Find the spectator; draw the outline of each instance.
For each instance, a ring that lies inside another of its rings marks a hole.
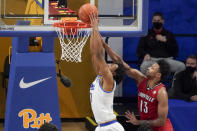
[[[146,69],[151,66],[154,62],[161,59],[165,59],[170,66],[170,68],[171,72],[175,72],[176,73],[185,69],[185,67],[184,63],[181,62],[173,59],[174,58],[177,56],[178,52],[178,46],[173,34],[170,32],[164,29],[163,25],[164,23],[164,18],[161,12],[155,12],[152,20],[153,26],[153,28],[148,31],[148,35],[144,37],[141,38],[137,49],[137,55],[141,64],[142,61],[142,63],[140,67],[141,72],[144,74],[146,73]]]
[[[186,60],[186,68],[185,70],[178,73],[174,76],[173,85],[172,83],[172,88],[168,90],[169,96],[169,98],[173,98],[182,99],[188,101],[197,101],[197,56],[195,55],[190,55]]]
[[[58,127],[53,124],[49,123],[45,123],[42,125],[41,126],[39,129],[39,131],[59,131],[59,129],[57,128]]]

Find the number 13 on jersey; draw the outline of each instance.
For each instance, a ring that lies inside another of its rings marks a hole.
[[[140,112],[148,113],[148,103],[145,101],[141,100],[140,103]]]

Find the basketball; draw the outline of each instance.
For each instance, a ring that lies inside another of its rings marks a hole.
[[[79,19],[83,22],[89,24],[90,24],[91,21],[90,20],[89,16],[91,12],[94,12],[95,15],[98,16],[98,11],[96,6],[89,3],[82,5],[79,10],[78,13]]]

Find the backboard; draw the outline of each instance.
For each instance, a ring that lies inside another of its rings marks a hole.
[[[1,10],[0,9],[1,14],[0,23],[0,36],[11,36],[30,35],[33,31],[35,36],[56,36],[55,30],[52,24],[63,19],[68,18],[74,18],[78,19],[77,13],[80,7],[81,6],[86,3],[91,3],[97,6],[99,13],[99,27],[100,33],[104,36],[118,37],[121,36],[127,37],[136,36],[141,36],[146,34],[148,25],[148,0],[79,0],[33,0],[2,0],[0,4]]]

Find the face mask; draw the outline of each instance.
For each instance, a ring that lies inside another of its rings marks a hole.
[[[186,72],[189,73],[193,73],[196,69],[197,68],[189,66],[187,67],[186,68]]]
[[[164,25],[162,23],[158,22],[153,22],[153,26],[155,29],[159,29]]]

